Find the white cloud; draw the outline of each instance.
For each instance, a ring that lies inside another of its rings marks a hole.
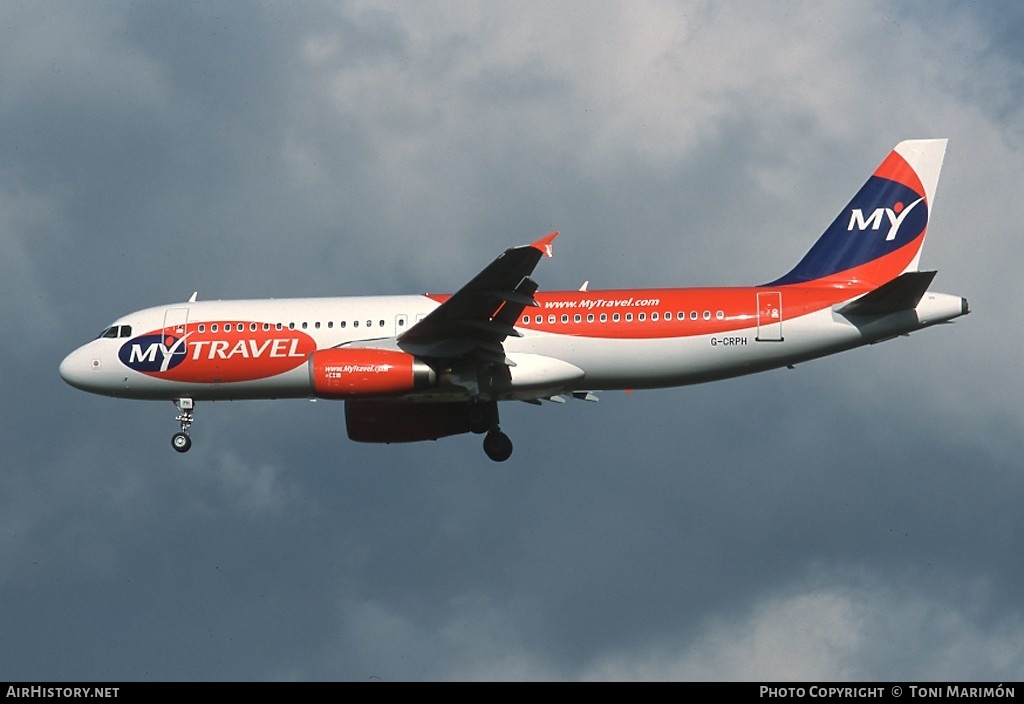
[[[775,681],[854,680],[1010,680],[1019,675],[1019,663],[1024,661],[1024,646],[1018,637],[1024,621],[1019,613],[991,615],[977,612],[977,602],[961,603],[927,590],[924,585],[901,588],[885,580],[869,586],[834,584],[820,588],[807,588],[787,596],[765,599],[743,617],[717,615],[702,633],[681,645],[610,656],[582,674],[583,679]]]
[[[733,605],[732,610],[713,612],[692,632],[640,642],[624,650],[611,646],[600,655],[577,666],[549,657],[544,644],[531,644],[506,605],[500,608],[482,595],[458,597],[436,613],[421,612],[380,599],[350,601],[340,611],[341,636],[325,652],[322,671],[298,676],[409,678],[528,680],[567,679],[594,680],[760,681],[953,680],[1013,680],[1024,654],[1019,635],[1024,619],[1019,612],[991,613],[992,596],[970,580],[944,580],[931,586],[890,579],[848,581],[836,575],[819,586],[804,584],[787,594],[768,597],[751,606]]]
[[[499,608],[482,595],[466,595],[445,604],[443,613],[407,615],[382,600],[358,600],[345,604],[341,611],[340,623],[343,636],[330,648],[324,661],[326,677],[337,677],[339,670],[347,677],[394,680],[427,678],[461,680],[531,680],[556,678],[560,676],[556,665],[548,667],[523,646],[515,623],[510,622],[507,610]]]
[[[212,467],[199,469],[200,472],[209,472],[224,494],[224,502],[233,509],[248,512],[263,512],[276,513],[287,509],[295,497],[296,489],[287,479],[286,472],[281,468],[269,462],[243,458],[236,451],[224,450],[218,454]]]

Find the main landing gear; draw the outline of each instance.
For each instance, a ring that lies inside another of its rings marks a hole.
[[[191,447],[192,443],[189,434],[190,427],[194,419],[193,413],[194,403],[192,398],[181,398],[175,400],[174,403],[178,411],[176,418],[181,424],[181,431],[172,435],[172,446],[177,452],[182,453],[187,452]]]
[[[513,451],[513,444],[507,435],[500,430],[497,402],[472,402],[469,406],[467,414],[468,425],[471,432],[485,435],[483,443],[484,452],[492,461],[501,462],[508,460]],[[190,427],[194,421],[194,400],[190,398],[178,398],[173,401],[178,412],[176,420],[180,422],[181,430],[172,436],[171,443],[174,450],[180,453],[188,452],[193,444],[189,435]]]
[[[469,407],[468,418],[471,432],[478,434],[486,434],[483,443],[484,452],[494,462],[504,462],[511,456],[513,449],[512,441],[500,429],[497,402],[490,402],[472,402]]]

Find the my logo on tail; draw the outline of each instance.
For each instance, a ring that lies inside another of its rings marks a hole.
[[[870,229],[874,231],[879,230],[884,215],[888,218],[890,226],[885,241],[894,241],[900,228],[908,215],[924,198],[922,196],[905,208],[902,202],[898,202],[891,208],[877,208],[865,219],[862,209],[856,208],[851,209],[851,216],[847,230],[852,232],[855,228],[860,231]]]

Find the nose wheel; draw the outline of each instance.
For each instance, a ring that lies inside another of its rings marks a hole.
[[[182,453],[186,452],[191,448],[192,442],[189,435],[189,430],[194,418],[193,414],[194,404],[193,399],[189,398],[181,398],[174,401],[175,406],[179,412],[175,419],[181,423],[181,431],[172,435],[172,446],[177,452]]]
[[[183,453],[188,451],[191,447],[191,439],[185,432],[177,432],[172,437],[172,447],[177,451]]]

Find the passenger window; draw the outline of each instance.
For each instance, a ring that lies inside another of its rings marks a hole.
[[[716,312],[716,318],[719,320],[723,320],[725,317],[724,311],[720,310]]]
[[[250,324],[250,331],[252,332],[256,332],[258,328],[257,324],[254,322]]]
[[[619,322],[620,320],[620,314],[618,313],[614,313],[612,317],[613,322]]]
[[[367,320],[366,323],[366,327],[372,327],[372,320]]]
[[[211,331],[212,333],[216,333],[219,331],[219,327],[217,323],[213,323],[212,325],[211,323]]]
[[[697,311],[691,311],[690,314],[690,319],[694,321],[698,319],[698,315]]]
[[[574,317],[574,322],[579,324],[582,320],[582,316],[579,314],[575,314]]]
[[[268,323],[263,323],[262,326],[262,330],[265,331],[269,331],[270,329],[270,324]]]
[[[353,326],[354,328],[358,328],[359,326],[359,322],[358,320],[354,320],[353,322]]]
[[[600,316],[600,320],[602,323],[607,322],[607,314],[603,313]]]
[[[594,321],[594,313],[593,315],[592,313],[587,315],[587,322],[589,323],[593,323]]]
[[[626,313],[625,316],[625,321],[628,322],[632,322],[633,318],[633,314],[631,313]]]
[[[347,322],[345,321],[340,321],[339,323],[339,327],[343,329],[346,328]]]
[[[538,314],[535,318],[535,323],[538,324],[542,324],[543,322],[543,316],[539,315]]]
[[[678,310],[677,315],[677,319],[680,321],[684,321],[686,317],[684,312]]]
[[[304,321],[301,325],[302,329],[304,330],[308,328],[308,323]]]
[[[290,322],[288,326],[290,330],[294,330],[296,326],[297,325],[293,322]]]
[[[646,314],[644,313],[639,313],[637,317],[638,321],[645,321],[646,319]]]
[[[561,321],[563,325],[564,324],[568,323],[568,315],[564,313],[561,317]]]
[[[704,321],[705,320],[710,320],[711,316],[711,315],[710,311],[706,310],[705,310],[703,314]]]
[[[653,312],[651,316],[651,320],[654,321],[658,321],[659,319],[659,313],[657,312]]]
[[[201,333],[205,333],[206,329],[206,328],[205,324],[200,324],[198,327],[198,332]]]
[[[552,314],[553,315],[549,315],[548,319],[548,323],[553,325],[556,321],[556,316]]]
[[[530,322],[530,316],[528,315],[524,315],[522,320],[522,324],[527,326]]]
[[[383,327],[385,326],[385,322],[382,318],[379,322],[379,327]]]
[[[314,325],[315,329],[319,329],[321,328],[321,324],[318,320]]]
[[[276,330],[281,331],[283,328],[283,324],[279,322],[277,322],[275,328],[276,326]]]

